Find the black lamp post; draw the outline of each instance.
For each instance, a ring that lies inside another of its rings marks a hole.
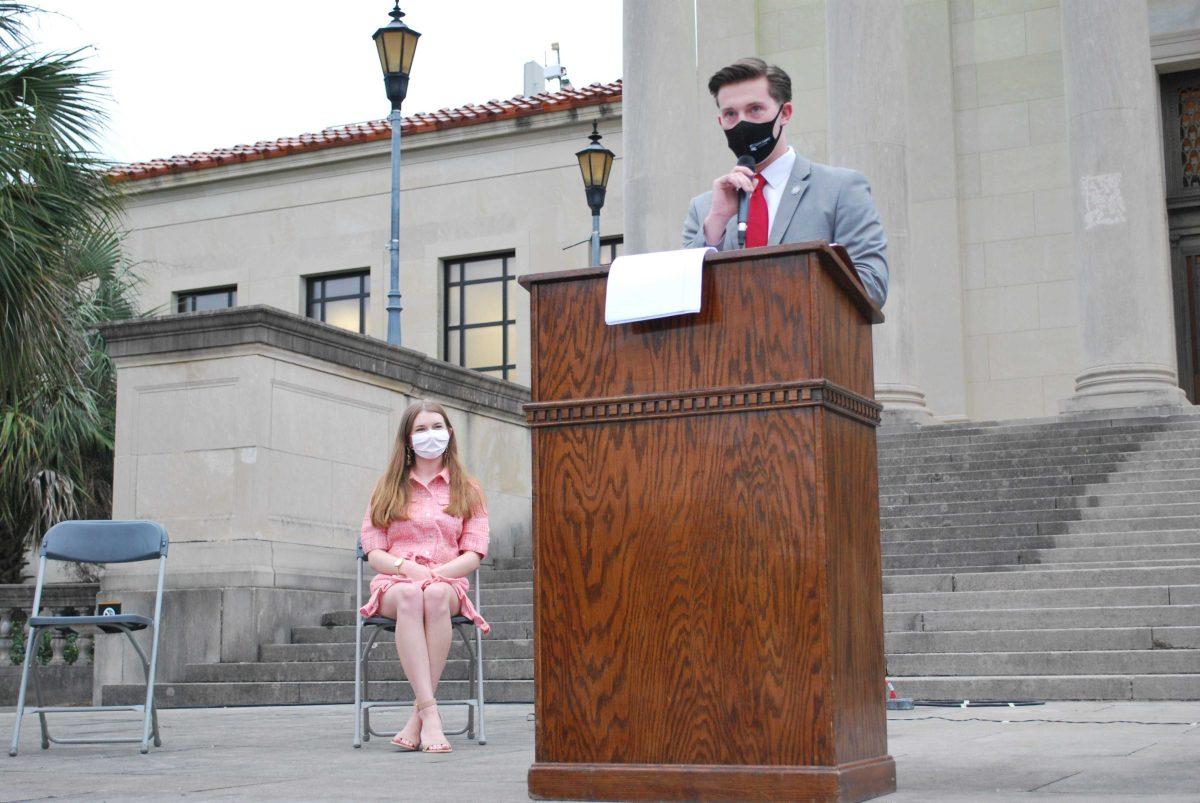
[[[401,21],[404,14],[397,1],[390,15],[393,21],[376,31],[373,35],[384,75],[385,89],[392,107],[388,119],[391,132],[391,235],[389,244],[390,260],[390,282],[387,305],[388,315],[387,341],[394,345],[400,345],[399,241],[399,193],[400,187],[401,105],[406,96],[413,58],[420,34]]]
[[[600,265],[600,212],[605,200],[606,188],[615,154],[600,144],[601,136],[598,132],[598,123],[593,121],[593,131],[589,136],[590,144],[576,153],[582,175],[588,205],[592,212],[591,265]]]

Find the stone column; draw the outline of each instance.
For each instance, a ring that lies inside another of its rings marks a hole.
[[[1074,197],[1074,231],[1080,288],[1084,365],[1076,380],[1076,395],[1062,403],[1064,413],[1122,407],[1186,404],[1186,398],[1177,381],[1160,139],[1157,122],[1157,84],[1151,63],[1146,4],[1124,0],[1062,0],[1062,19],[1068,127]]]
[[[691,127],[697,103],[695,43],[695,10],[692,0],[625,0],[623,7],[623,90],[622,94],[624,232],[624,253],[632,254],[679,248],[682,224],[690,198],[702,191],[691,178],[699,160],[696,136],[681,136],[681,130]]]
[[[888,240],[887,257],[890,272],[889,293],[884,312],[888,321],[874,330],[876,399],[884,405],[885,422],[932,422],[918,379],[913,320],[908,292],[911,280],[906,131],[906,85],[905,28],[902,0],[841,0],[827,4],[829,114],[829,155],[831,164],[850,167],[863,173],[870,182]]]
[[[624,252],[630,254],[681,248],[682,224],[691,198],[707,190],[713,180],[735,162],[717,125],[716,107],[706,87],[712,73],[739,58],[756,54],[756,3],[752,0],[623,0],[623,142]]]

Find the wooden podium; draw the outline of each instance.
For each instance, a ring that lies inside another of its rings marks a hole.
[[[525,276],[519,281],[531,294],[532,400],[526,409],[532,433],[535,583],[536,756],[527,780],[533,798],[863,800],[895,790],[894,760],[887,754],[880,542],[875,431],[881,408],[873,401],[872,324],[883,319],[836,248],[812,242],[709,255],[705,263],[701,313],[615,327],[604,324],[607,267]]]

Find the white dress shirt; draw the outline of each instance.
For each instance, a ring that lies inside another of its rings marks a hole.
[[[759,173],[767,181],[762,193],[768,209],[768,236],[773,227],[778,207],[796,160],[796,154],[793,148],[789,146],[787,150]]]

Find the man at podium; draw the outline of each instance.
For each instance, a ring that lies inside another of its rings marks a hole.
[[[714,181],[710,191],[693,198],[683,227],[684,248],[713,247],[722,250],[737,249],[740,193],[748,195],[745,248],[821,240],[845,246],[869,296],[882,307],[889,287],[885,237],[866,178],[856,171],[810,162],[787,144],[785,127],[793,115],[790,77],[781,69],[756,58],[744,58],[716,72],[707,84],[719,110],[718,122],[740,164]]]

